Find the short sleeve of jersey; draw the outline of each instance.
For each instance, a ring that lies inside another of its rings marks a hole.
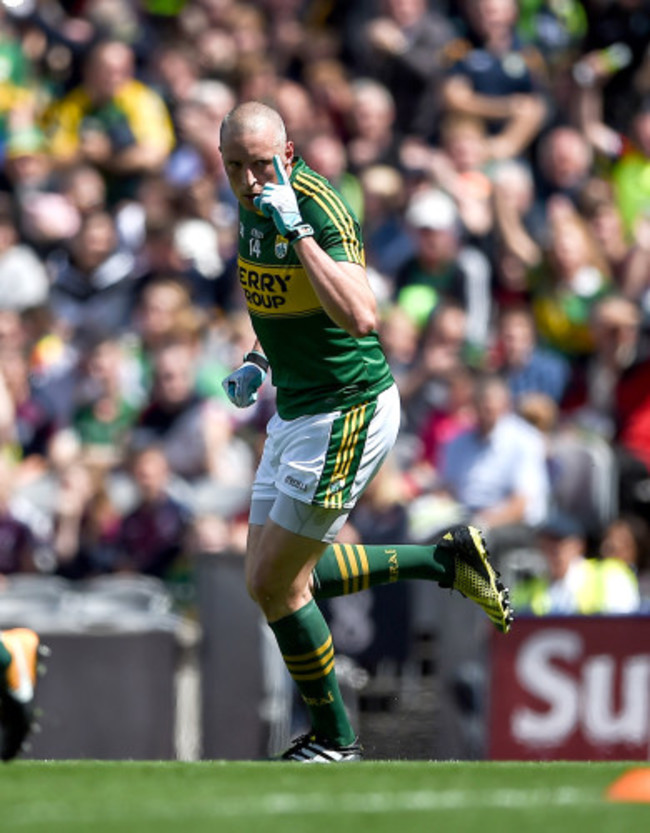
[[[343,197],[321,176],[309,168],[302,160],[298,160],[291,177],[291,183],[297,195],[300,209],[304,220],[315,229],[318,244],[334,260],[366,265],[360,224],[354,213]]]

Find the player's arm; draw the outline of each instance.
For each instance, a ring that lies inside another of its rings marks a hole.
[[[324,310],[335,323],[356,339],[367,335],[377,327],[376,300],[368,281],[365,270],[361,265],[349,262],[334,261],[318,244],[313,237],[305,237],[296,242],[295,249]]]
[[[293,245],[323,308],[334,322],[355,338],[363,337],[375,329],[377,323],[376,302],[364,268],[359,264],[343,261],[336,261],[314,240],[314,229],[303,220],[293,187],[278,155],[272,159],[278,182],[265,184],[262,194],[254,200],[258,208],[267,216],[272,218],[278,230]]]

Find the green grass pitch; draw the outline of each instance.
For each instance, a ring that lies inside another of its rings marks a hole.
[[[639,764],[614,763],[364,762],[333,766],[272,763],[218,762],[182,763],[69,761],[65,762],[17,761],[0,769],[0,830],[4,833],[199,833],[342,833],[366,831],[377,833],[538,833],[628,833],[650,830],[650,805],[606,802],[603,792],[622,772]]]

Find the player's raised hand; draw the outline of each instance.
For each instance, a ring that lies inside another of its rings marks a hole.
[[[274,168],[276,175],[278,184],[283,185],[290,185],[290,179],[286,171],[286,167],[278,154],[274,154],[273,161]]]
[[[254,201],[257,208],[266,216],[272,219],[280,234],[293,241],[302,237],[313,235],[313,229],[303,222],[296,195],[279,154],[274,154],[273,163],[278,182],[266,182],[261,193]]]

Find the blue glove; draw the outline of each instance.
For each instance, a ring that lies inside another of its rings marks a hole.
[[[299,208],[296,196],[284,166],[278,154],[274,154],[273,161],[278,183],[270,182],[264,185],[262,193],[254,199],[255,206],[266,216],[272,219],[280,234],[292,242],[303,237],[314,235],[312,227],[303,221]]]
[[[266,370],[262,365],[268,366],[267,360],[260,354],[249,354],[244,357],[244,363],[222,381],[222,385],[230,401],[237,407],[242,408],[250,406],[257,400],[259,388],[266,378]],[[252,356],[253,360],[249,360]]]

